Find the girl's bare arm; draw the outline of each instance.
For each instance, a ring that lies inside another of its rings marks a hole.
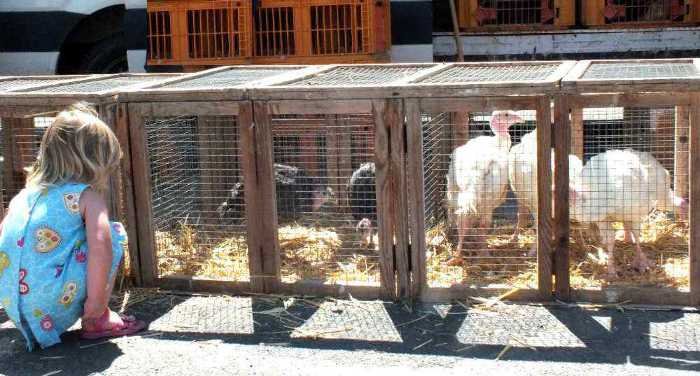
[[[81,195],[80,204],[86,228],[88,250],[87,267],[87,297],[84,308],[84,318],[91,319],[100,317],[108,307],[108,279],[113,257],[111,241],[111,233],[107,207],[101,196],[93,190],[88,189]]]

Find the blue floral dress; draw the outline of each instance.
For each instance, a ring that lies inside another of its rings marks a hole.
[[[60,343],[60,336],[82,316],[86,293],[88,249],[86,239],[86,229],[79,207],[80,196],[88,185],[73,183],[54,186],[43,190],[36,188],[25,188],[11,202],[0,236],[0,304],[26,339],[29,351],[37,343],[43,348]],[[113,257],[110,279],[114,274],[123,256],[127,239],[121,223],[111,222]]]

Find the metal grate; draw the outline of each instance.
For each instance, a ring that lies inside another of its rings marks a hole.
[[[148,42],[148,58],[157,60],[164,59],[173,59],[173,54],[171,20],[170,12],[166,11],[148,11],[148,34],[147,38]]]
[[[188,276],[219,280],[232,280],[237,281],[249,279],[242,172],[239,162],[238,128],[235,119],[228,117],[179,117],[148,120],[145,124],[150,165],[153,213],[153,228],[155,232],[159,276]]]
[[[553,24],[555,17],[554,0],[478,0],[475,16],[478,25],[485,26],[520,25],[530,25],[537,24],[542,25],[549,24]]]
[[[369,50],[370,32],[368,3],[361,1],[352,1],[348,4],[335,4],[311,6],[309,10],[310,16],[312,55],[324,55],[365,53]]]
[[[627,79],[644,78],[648,79],[659,78],[690,77],[697,76],[699,72],[693,63],[592,63],[583,75],[582,79]]]
[[[370,85],[388,83],[410,76],[425,68],[416,66],[342,66],[317,74],[312,77],[304,79],[291,83],[283,84],[286,86],[345,86]]]
[[[686,6],[684,0],[607,0],[604,7],[601,8],[605,21],[609,24],[630,23],[671,22],[682,21],[687,12]]]
[[[507,284],[522,287],[534,287],[537,283],[533,277],[536,258],[537,229],[535,220],[537,211],[536,196],[536,136],[532,132],[535,128],[535,111],[520,111],[522,121],[511,126],[508,135],[496,138],[489,125],[491,113],[422,113],[423,132],[424,206],[427,252],[427,274],[429,287],[445,287],[463,283],[480,286],[495,284]]]
[[[29,90],[25,92],[60,93],[82,93],[99,92],[118,89],[151,82],[167,79],[167,77],[156,75],[140,75],[136,76],[122,76],[91,81],[75,83],[39,89],[35,91]]]
[[[560,65],[557,64],[540,64],[536,65],[502,65],[488,66],[458,65],[454,66],[430,76],[424,78],[418,81],[420,83],[430,83],[435,84],[480,82],[491,81],[529,81],[544,80],[556,71]]]
[[[670,287],[688,287],[688,234],[684,205],[679,200],[674,203],[674,196],[687,199],[688,191],[688,111],[676,112],[675,108],[607,107],[584,109],[581,115],[581,125],[574,124],[572,135],[572,151],[582,157],[584,162],[581,172],[570,171],[572,186],[571,217],[575,221],[571,232],[572,286],[579,288],[596,287],[611,283],[623,283],[629,285],[650,285]],[[637,254],[637,244],[642,252]]]
[[[297,38],[295,27],[295,9],[292,7],[258,7],[254,24],[255,30],[255,56],[276,56],[295,55]]]
[[[0,92],[6,92],[27,89],[33,87],[42,86],[66,82],[74,80],[75,79],[69,79],[59,76],[54,77],[38,78],[37,79],[31,78],[15,78],[7,80],[0,81]]]
[[[243,84],[295,71],[300,68],[266,69],[250,69],[242,68],[240,69],[232,69],[197,78],[191,80],[183,81],[163,86],[162,88],[175,89],[190,89],[201,88],[214,89],[239,86]]]
[[[285,283],[303,280],[314,280],[334,284],[379,284],[379,260],[377,248],[377,222],[374,163],[374,124],[371,116],[363,114],[318,116],[314,115],[280,116],[273,118],[273,148],[276,176],[276,197],[282,264],[282,278]]]
[[[245,34],[249,9],[245,7],[241,8],[234,6],[235,2],[226,2],[226,7],[216,7],[208,9],[199,9],[187,10],[186,14],[187,24],[187,37],[189,57],[193,59],[208,58],[226,58],[239,57],[248,52],[246,48],[247,38]]]

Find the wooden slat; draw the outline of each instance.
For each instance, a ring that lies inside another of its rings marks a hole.
[[[153,220],[150,171],[146,138],[145,121],[142,110],[147,110],[149,106],[134,106],[130,105],[128,111],[129,125],[129,133],[131,144],[131,166],[133,177],[135,214],[137,212],[136,221],[138,242],[142,281],[144,286],[154,286],[158,273]]]
[[[132,276],[137,286],[141,286],[143,284],[140,261],[140,250],[138,246],[138,235],[136,213],[134,187],[132,176],[131,143],[129,133],[129,125],[128,104],[121,103],[117,105],[115,129],[115,133],[122,149],[123,156],[121,162],[121,187],[125,213],[123,213],[126,220],[125,224],[128,240],[130,268],[132,272]]]
[[[538,197],[537,220],[537,244],[538,286],[541,300],[552,299],[552,253],[551,247],[552,241],[552,195],[551,142],[551,115],[550,98],[546,97],[541,99],[537,109],[537,192]]]
[[[689,222],[689,254],[691,305],[697,306],[700,305],[700,176],[696,176],[700,170],[700,93],[694,93],[691,95],[692,101],[692,105],[690,109],[690,148],[689,167],[690,175],[689,180],[690,184],[689,201],[690,205]]]
[[[452,113],[453,119],[451,126],[452,130],[452,134],[450,138],[453,144],[452,149],[458,147],[467,143],[469,139],[469,126],[470,128],[469,119],[469,112],[456,112]]]
[[[283,101],[270,101],[271,114],[336,114],[359,113],[370,113],[372,104],[370,100],[338,100],[334,101],[330,100],[287,100]]]
[[[258,292],[264,292],[261,235],[262,237],[262,224],[261,215],[257,210],[259,203],[255,147],[256,143],[255,134],[255,126],[253,120],[253,106],[251,102],[245,102],[240,105],[240,112],[238,120],[240,140],[240,160],[244,184],[244,196],[247,231],[248,257],[251,290]]]
[[[555,188],[554,193],[554,219],[553,224],[554,246],[555,298],[566,301],[570,299],[569,263],[569,165],[568,159],[570,144],[569,103],[567,96],[560,96],[555,98],[554,115],[555,119],[554,128],[554,148],[555,152],[554,175]]]
[[[389,158],[390,165],[389,172],[390,188],[392,192],[392,200],[390,204],[395,240],[394,252],[397,281],[397,296],[402,299],[410,297],[410,258],[408,247],[409,232],[408,227],[408,203],[406,186],[408,182],[406,172],[405,124],[402,103],[399,99],[387,100],[384,114],[385,125],[389,130],[390,153]]]
[[[407,162],[406,175],[409,180],[406,185],[408,200],[411,257],[411,272],[412,276],[410,296],[415,299],[420,298],[427,284],[426,267],[425,215],[424,200],[424,172],[422,148],[423,142],[421,115],[418,100],[405,100],[407,151]]]
[[[2,121],[3,145],[3,155],[4,159],[3,164],[3,187],[4,187],[7,200],[7,205],[18,191],[15,176],[15,171],[14,167],[19,156],[16,150],[16,146],[13,135],[16,119],[12,118],[3,118]]]
[[[579,107],[571,108],[571,116],[572,120],[571,131],[572,135],[571,146],[571,153],[576,156],[583,161],[584,147],[584,135],[583,112],[583,108]]]
[[[121,215],[120,201],[121,197],[121,189],[120,191],[121,179],[116,173],[115,175],[110,177],[107,195],[107,205],[109,209],[110,217],[113,219],[119,219]],[[106,105],[99,106],[99,118],[115,132],[116,120],[116,104],[108,104]]]
[[[258,184],[258,200],[255,214],[260,216],[261,235],[260,240],[262,251],[262,272],[265,292],[272,292],[277,290],[280,282],[280,252],[278,234],[278,222],[276,204],[276,195],[274,175],[274,163],[272,147],[272,126],[270,117],[269,108],[266,102],[254,102],[255,144],[256,165]]]
[[[514,110],[528,110],[536,107],[536,100],[532,97],[466,97],[462,98],[421,98],[420,105],[422,110],[428,112],[484,112],[508,108]]]
[[[651,107],[680,106],[687,106],[690,102],[688,93],[681,93],[669,96],[666,91],[661,93],[623,93],[583,95],[572,97],[571,102],[572,108],[603,107],[613,106],[626,107]]]
[[[689,108],[685,106],[677,106],[675,113],[674,148],[674,155],[673,159],[674,163],[674,190],[676,195],[683,198],[688,199],[689,188],[688,184],[689,170],[689,130]]]
[[[389,175],[390,167],[390,136],[385,116],[389,106],[385,101],[374,101],[372,111],[375,123],[375,152],[377,207],[379,257],[380,261],[380,275],[383,298],[396,299],[396,288],[393,247],[393,227],[391,205],[393,192]]]

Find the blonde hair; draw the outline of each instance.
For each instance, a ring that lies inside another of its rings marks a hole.
[[[108,126],[99,118],[95,110],[87,103],[79,102],[58,114],[43,135],[37,159],[30,171],[27,180],[27,186],[46,188],[52,185],[70,182],[78,182],[90,185],[94,189],[101,192],[106,192],[110,174],[117,170],[122,153],[117,138]]]

